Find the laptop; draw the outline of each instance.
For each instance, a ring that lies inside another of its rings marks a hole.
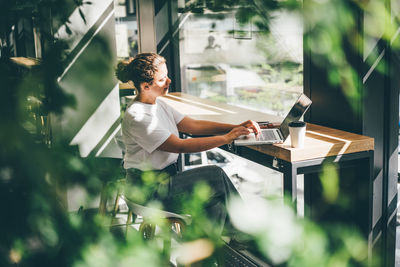
[[[244,135],[239,137],[238,139],[234,140],[234,144],[238,146],[249,145],[271,144],[278,143],[282,143],[286,140],[289,135],[289,123],[293,121],[298,121],[305,113],[311,104],[312,102],[305,94],[301,94],[281,124],[279,128],[261,129],[261,131],[256,138],[255,134]]]

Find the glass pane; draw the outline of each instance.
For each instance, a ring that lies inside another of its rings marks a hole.
[[[114,0],[114,4],[116,25],[116,39],[117,55],[118,59],[123,59],[135,56],[138,52],[138,32],[136,15],[135,8],[135,0]]]
[[[285,12],[274,13],[274,19],[270,24],[270,33],[258,28],[251,23],[241,24],[237,22],[235,11],[217,13],[208,11],[204,14],[181,14],[184,22],[180,28],[180,54],[182,85],[182,92],[197,96],[278,115],[283,116],[287,113],[294,101],[303,90],[303,69],[302,22],[301,17],[293,13]]]
[[[184,153],[185,162],[185,166],[199,165],[203,164],[202,163],[201,153],[186,153],[185,155]]]
[[[250,197],[256,195],[261,196],[282,197],[282,174],[278,172],[246,159],[218,148],[216,148],[198,153],[184,153],[184,170],[195,168],[202,166],[213,165],[217,166],[223,169],[243,198]]]

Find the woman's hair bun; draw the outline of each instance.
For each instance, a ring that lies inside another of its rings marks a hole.
[[[118,79],[122,82],[125,83],[132,79],[130,79],[129,67],[129,63],[127,62],[122,61],[120,62],[119,62],[115,71],[115,74]]]
[[[158,71],[158,67],[166,62],[165,58],[155,53],[141,53],[132,58],[118,62],[115,72],[116,77],[122,82],[125,83],[131,80],[136,88],[140,88],[142,83],[151,83],[154,79],[154,74]]]

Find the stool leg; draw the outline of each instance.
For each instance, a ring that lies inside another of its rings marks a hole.
[[[144,222],[140,225],[139,229],[140,233],[141,233],[143,238],[147,240],[152,239],[154,238],[155,234],[155,230],[156,226],[153,224],[145,222]]]
[[[115,201],[113,211],[113,217],[115,217],[118,212],[119,206],[120,195],[119,188],[115,199]]]
[[[173,219],[169,219],[169,223],[171,224],[171,230],[175,232],[175,233],[178,238],[182,238],[182,234],[185,228],[185,225],[183,221],[179,219],[175,218]]]
[[[131,210],[128,211],[128,216],[126,222],[126,237],[128,233],[129,224],[130,225],[132,220],[133,214]]]
[[[100,197],[99,209],[99,213],[102,215],[105,215],[106,211],[107,200],[107,196],[106,191],[107,187],[104,183],[102,186]]]

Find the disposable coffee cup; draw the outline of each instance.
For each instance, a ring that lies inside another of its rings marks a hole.
[[[304,142],[306,130],[306,123],[301,121],[294,121],[289,123],[289,131],[291,139],[291,147],[297,148],[301,148],[304,147]]]

